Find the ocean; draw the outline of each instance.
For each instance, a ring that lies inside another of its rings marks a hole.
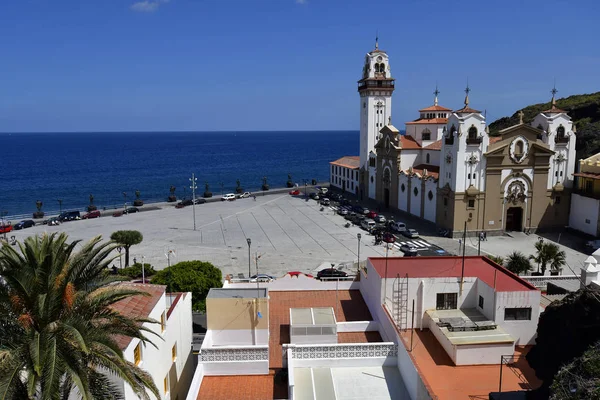
[[[329,181],[329,162],[346,155],[359,155],[359,131],[257,132],[179,132],[72,133],[0,133],[1,164],[0,179],[0,213],[10,216],[30,216],[36,209],[36,200],[42,200],[45,214],[59,211],[58,199],[62,200],[62,210],[84,210],[89,203],[89,195],[93,194],[95,204],[99,209],[121,207],[126,200],[130,205],[135,198],[135,191],[139,190],[145,203],[166,201],[171,185],[176,186],[176,197],[191,197],[190,178],[193,172],[197,178],[197,196],[202,196],[207,181],[214,196],[221,196],[221,181],[224,193],[234,192],[237,178],[246,191],[259,191],[264,175],[272,188],[285,186],[288,174],[292,174],[292,180],[302,186],[302,179]]]

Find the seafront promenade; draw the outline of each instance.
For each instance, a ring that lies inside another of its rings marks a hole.
[[[385,255],[385,249],[381,246],[373,246],[373,238],[356,226],[344,227],[346,221],[329,208],[320,211],[320,206],[313,200],[305,201],[303,196],[293,197],[288,194],[289,188],[262,193],[257,191],[255,202],[252,197],[229,202],[213,201],[195,206],[196,220],[196,230],[193,229],[193,211],[191,206],[180,209],[175,208],[175,203],[157,203],[141,207],[142,212],[116,217],[111,216],[115,210],[106,210],[101,218],[66,222],[58,226],[37,225],[31,228],[10,232],[20,241],[31,235],[46,232],[66,232],[71,239],[88,240],[99,234],[107,240],[115,230],[139,230],[144,236],[143,242],[131,248],[131,257],[151,264],[157,269],[165,268],[169,261],[165,255],[170,249],[176,253],[170,260],[171,264],[181,261],[197,259],[211,262],[222,270],[223,274],[248,275],[248,249],[247,238],[251,238],[251,274],[256,273],[256,256],[258,255],[259,272],[279,276],[291,271],[315,273],[323,262],[339,263],[344,262],[350,264],[357,261],[358,243],[356,233],[362,233],[360,255],[363,260],[368,256]],[[113,265],[120,267],[118,253]],[[296,188],[303,193],[304,187]]]

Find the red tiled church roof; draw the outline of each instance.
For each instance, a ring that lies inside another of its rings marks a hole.
[[[401,148],[406,150],[411,149],[420,149],[421,147],[420,145],[412,136],[408,135],[400,135],[400,140]]]

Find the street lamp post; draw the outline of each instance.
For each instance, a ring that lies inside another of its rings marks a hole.
[[[123,247],[119,246],[115,249],[118,251],[119,255],[120,268],[122,268],[122,260],[121,256],[122,248]]]
[[[142,283],[146,284],[145,280],[145,276],[144,259],[144,255],[142,255]]]
[[[248,277],[250,280],[251,274],[251,239],[249,238],[247,238],[248,250]]]
[[[63,214],[62,213],[62,202],[63,200],[61,199],[56,200],[58,201],[59,205],[59,213]]]
[[[305,198],[307,195],[307,179],[303,179],[304,187],[305,190],[304,191]]]
[[[357,268],[357,272],[360,273],[360,245],[361,237],[362,237],[361,233],[357,233],[358,245],[358,259]]]
[[[192,189],[192,200],[193,220],[193,226],[195,232],[196,230],[195,207],[195,191],[197,188],[197,178],[196,178],[194,173],[192,173],[192,177],[189,179],[191,183],[190,189]]]
[[[127,197],[127,193],[125,192],[122,193],[124,197],[124,211],[126,211],[127,205],[127,200],[126,202]]]
[[[388,253],[389,247],[388,243],[385,243],[386,252],[385,265],[385,289],[384,304],[386,304],[387,300],[387,295],[388,269]]]

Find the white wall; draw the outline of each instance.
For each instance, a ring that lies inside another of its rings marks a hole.
[[[211,345],[250,345],[254,344],[259,345],[267,345],[269,340],[269,330],[268,329],[226,329],[218,331],[210,330],[212,337],[212,341]],[[206,336],[205,341],[206,343]]]
[[[496,292],[495,319],[496,324],[498,325],[515,339],[515,345],[523,345],[534,344],[536,335],[537,325],[539,319],[540,307],[540,300],[541,292],[538,290],[532,291],[512,292]],[[532,310],[531,315],[531,320],[507,321],[504,320],[504,308],[525,308],[529,306]]]
[[[413,167],[418,164],[416,164],[417,159],[420,152],[420,150],[408,150],[404,149],[401,151],[400,164],[400,169],[406,171],[409,167]]]
[[[148,335],[155,347],[151,345],[142,346],[142,360],[139,367],[147,371],[152,377],[161,394],[161,399],[174,398],[178,395],[182,396],[187,390],[193,376],[192,339],[192,327],[191,292],[179,299],[166,323],[166,330],[162,333],[160,324],[145,324],[143,325],[158,335]],[[164,293],[148,317],[160,322],[161,315],[168,310],[167,298]],[[133,339],[124,352],[125,359],[134,362],[134,350],[138,343],[139,339]],[[124,399],[138,399],[129,385],[124,384]],[[169,375],[170,389],[166,395],[163,390],[163,379]],[[172,348],[175,344],[177,348],[177,359],[172,362]]]
[[[571,200],[569,222],[569,227],[593,236],[597,236],[598,228],[598,221],[600,206],[600,201],[592,198],[586,197],[576,194],[571,194]]]
[[[370,167],[368,168],[369,176],[369,184],[368,197],[372,199],[376,199],[376,168],[374,167]]]
[[[404,211],[408,211],[407,207],[408,205],[407,201],[408,195],[408,176],[402,173],[400,173],[398,177],[399,180],[398,185],[398,209]],[[401,189],[404,184],[405,189],[403,193],[402,189]]]
[[[437,208],[436,210],[437,194],[437,182],[431,179],[426,180],[425,189],[426,189],[425,194],[424,218],[427,220],[436,223],[436,214]],[[431,191],[433,195],[431,201],[429,198],[429,191]]]
[[[410,204],[410,208],[409,212],[414,215],[420,217],[421,209],[421,198],[422,194],[421,179],[414,176],[410,178],[412,185],[408,194],[407,195],[411,196]],[[416,196],[414,192],[416,186],[418,192]],[[407,190],[408,193],[408,187]]]
[[[337,322],[337,332],[357,332],[378,331],[379,329],[379,324],[375,321],[352,321],[348,322]]]
[[[479,279],[476,286],[476,306],[477,310],[483,314],[487,318],[491,321],[495,320],[495,294],[493,288],[488,285],[484,282]],[[483,308],[479,308],[479,296],[482,296],[484,300]]]
[[[456,355],[454,361],[456,365],[498,365],[501,361],[501,356],[511,355],[514,354],[514,344],[508,343],[503,344],[468,345],[456,346]]]
[[[326,290],[358,290],[360,286],[360,282],[349,280],[341,280],[338,282],[334,280],[321,281],[316,279],[307,277],[303,275],[299,275],[298,277],[292,277],[286,274],[286,276],[267,283],[260,283],[260,288],[268,288],[268,291],[303,291]],[[229,283],[228,281],[224,281],[223,288],[257,288],[257,283],[241,282]]]

